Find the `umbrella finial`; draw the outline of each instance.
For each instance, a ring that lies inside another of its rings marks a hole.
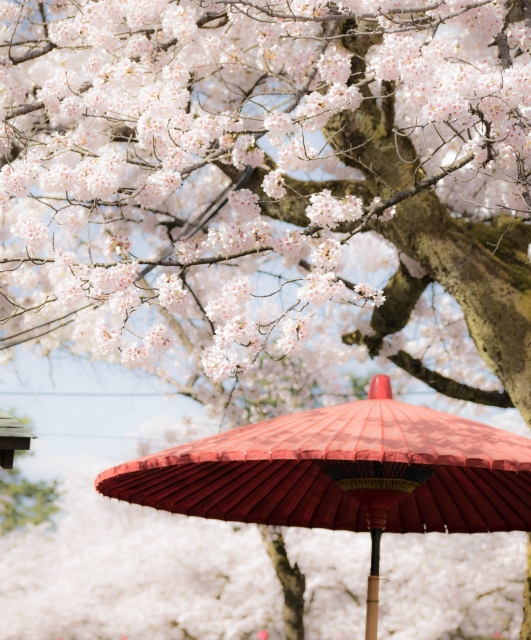
[[[368,399],[374,400],[379,399],[392,399],[393,397],[391,383],[389,376],[379,374],[381,375],[374,375],[371,380],[370,385],[368,396]]]

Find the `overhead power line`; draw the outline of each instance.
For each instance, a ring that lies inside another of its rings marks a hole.
[[[0,391],[0,395],[5,396],[33,396],[80,397],[128,397],[132,398],[141,397],[165,397],[178,394],[175,393],[168,393],[166,394],[161,392],[145,393],[137,393],[131,392],[127,393],[89,392],[42,392],[20,391]]]

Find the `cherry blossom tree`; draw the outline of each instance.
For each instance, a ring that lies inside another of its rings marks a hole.
[[[369,357],[395,365],[396,376],[414,376],[448,398],[502,408],[515,407],[531,426],[531,311],[529,147],[531,0],[344,1],[288,0],[100,0],[1,0],[0,149],[1,264],[0,303],[4,363],[15,356],[14,346],[22,343],[44,356],[60,350],[138,369],[158,379],[165,391],[195,398],[227,428],[280,413],[352,397],[352,388],[343,374],[353,362]],[[522,639],[531,639],[531,592],[527,589]],[[304,637],[300,614],[291,637]]]

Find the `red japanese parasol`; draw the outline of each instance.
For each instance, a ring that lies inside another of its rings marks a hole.
[[[393,533],[426,532],[470,533],[519,530],[531,531],[531,440],[463,418],[393,400],[389,377],[381,375],[373,377],[367,400],[303,412],[258,423],[157,453],[107,470],[96,478],[96,490],[107,496],[176,513],[239,522],[371,532],[373,546],[368,591],[366,640],[377,639],[379,553],[382,530]]]

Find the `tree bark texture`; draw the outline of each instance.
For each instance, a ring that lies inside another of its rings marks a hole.
[[[524,618],[521,630],[521,640],[531,640],[531,533],[528,533],[527,546],[527,567],[524,591]]]
[[[286,640],[304,640],[305,636],[304,627],[304,607],[305,577],[301,572],[297,564],[292,565],[289,560],[282,534],[267,526],[261,526],[260,528],[265,548],[270,558],[282,588],[284,602],[283,613],[284,631]]]

